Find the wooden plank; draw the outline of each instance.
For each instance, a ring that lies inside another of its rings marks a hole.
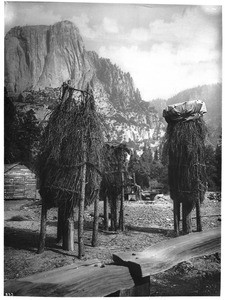
[[[100,297],[109,295],[117,292],[118,291],[126,290],[134,287],[135,284],[131,276],[128,268],[123,266],[109,265],[102,267],[99,265],[82,266],[78,267],[75,264],[61,268],[58,268],[54,270],[30,276],[29,277],[17,280],[11,280],[6,282],[4,287],[5,293],[13,293],[14,296],[40,296],[53,297],[57,296],[72,297]]]
[[[15,187],[14,192],[17,193],[24,193],[25,189],[24,191],[24,188],[21,188]]]
[[[8,195],[4,195],[4,198],[9,200],[12,199],[13,199],[13,194],[6,194]]]
[[[135,283],[135,287],[134,285],[132,288],[120,290],[118,294],[119,297],[131,297],[138,296],[136,297],[145,296],[150,296],[150,276],[146,276],[148,277],[143,277],[140,281]]]
[[[12,185],[13,181],[13,177],[10,177],[6,176],[8,177],[4,176],[4,183],[11,183]]]
[[[162,242],[151,247],[142,252],[125,252],[114,254],[113,258],[115,262],[129,267],[131,272],[133,276],[143,277],[156,274],[167,270],[181,262],[188,260],[192,258],[215,253],[221,251],[221,228],[216,228],[208,231],[193,233],[175,238],[171,239],[168,241]]]
[[[30,190],[34,191],[32,190],[36,190],[36,186],[34,185],[27,186],[26,184],[25,189],[25,190],[29,192]]]
[[[179,237],[160,243],[149,248],[142,252],[136,252],[122,253],[113,255],[115,262],[121,265],[110,265],[102,266],[100,263],[94,264],[87,261],[84,265],[73,264],[68,266],[37,274],[24,278],[5,282],[5,293],[13,293],[14,296],[44,296],[85,297],[94,297],[111,296],[115,295],[120,296],[148,296],[150,287],[150,275],[156,274],[164,271],[181,262],[194,257],[220,252],[221,242],[221,235],[220,228],[216,228],[209,231],[191,234]]]
[[[4,191],[11,192],[9,191],[13,192],[14,190],[14,186],[5,186],[4,189]]]

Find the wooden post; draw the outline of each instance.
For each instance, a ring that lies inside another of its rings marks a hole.
[[[58,207],[58,215],[57,230],[57,243],[61,242],[63,234],[63,211],[62,207]]]
[[[191,209],[184,203],[182,203],[182,225],[183,233],[187,234],[192,232],[192,226]]]
[[[45,201],[42,200],[42,204],[41,219],[41,227],[39,239],[39,244],[38,251],[37,253],[39,254],[43,252],[44,252],[45,245],[46,233],[46,228],[47,214],[47,210],[46,206]]]
[[[95,199],[94,206],[94,214],[93,229],[92,242],[92,246],[95,247],[98,245],[98,234],[99,218],[99,190],[98,192]]]
[[[73,216],[69,218],[68,221],[67,225],[68,227],[68,251],[74,251],[74,223]]]
[[[111,210],[111,229],[112,231],[116,231],[117,229],[117,197],[115,196],[110,198]]]
[[[178,201],[174,199],[173,202],[173,206],[174,222],[174,231],[177,236],[179,236],[179,228],[180,212],[180,205],[179,201]]]
[[[122,171],[121,174],[122,189],[121,192],[121,200],[120,213],[119,224],[119,229],[120,227],[121,231],[124,231],[124,171]]]
[[[109,227],[109,223],[108,208],[108,196],[105,196],[104,201],[104,229],[108,231]]]
[[[86,163],[87,157],[87,153],[86,134],[83,140],[83,160],[84,164],[82,168],[81,177],[81,195],[79,205],[78,227],[78,256],[80,260],[84,254],[84,247],[83,234],[84,228],[83,230],[84,224],[84,219],[83,221],[84,212],[85,196],[86,176],[86,167],[87,169]]]
[[[73,216],[69,216],[65,221],[64,225],[63,236],[63,249],[69,251],[74,251],[74,223]]]
[[[115,197],[114,208],[114,221],[115,231],[117,231],[117,209],[118,211],[117,205],[117,201],[118,199],[119,198]]]
[[[114,201],[115,201],[113,197],[110,197],[110,201],[111,215],[111,230],[114,231],[115,231],[115,212]]]
[[[198,197],[198,199],[196,203],[196,214],[197,230],[198,232],[202,231],[202,225],[201,218],[200,203],[200,197]]]

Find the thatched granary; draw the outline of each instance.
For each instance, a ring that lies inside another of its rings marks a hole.
[[[62,224],[64,225],[69,218],[72,218],[74,208],[79,206],[82,201],[84,201],[84,206],[91,204],[98,195],[100,187],[102,163],[102,156],[103,140],[101,120],[95,108],[95,104],[93,94],[88,92],[79,92],[79,97],[72,99],[72,93],[69,93],[69,98],[63,100],[54,110],[50,118],[43,137],[41,153],[39,159],[39,163],[40,193],[46,210],[52,207],[59,207],[63,215],[63,219]]]
[[[179,234],[180,208],[180,202],[182,205],[183,232],[187,233],[191,232],[191,212],[194,207],[196,207],[197,215],[197,229],[201,231],[200,208],[200,203],[203,201],[206,189],[206,176],[205,153],[205,140],[207,131],[205,123],[203,119],[203,114],[206,113],[206,108],[204,102],[196,100],[169,106],[164,110],[163,114],[168,124],[166,135],[165,149],[169,157],[168,173],[170,190],[170,195],[174,202],[174,225],[176,233]]]
[[[66,102],[59,105],[53,112],[51,116],[43,138],[42,149],[39,161],[40,173],[39,171],[40,181],[40,194],[46,201],[47,208],[58,207],[68,202],[74,207],[78,205],[81,185],[81,173],[82,167],[86,162],[88,171],[86,180],[89,184],[86,186],[87,194],[85,205],[91,204],[96,191],[99,187],[100,181],[100,176],[99,172],[102,162],[102,153],[101,153],[103,142],[101,123],[95,109],[93,97],[83,97],[83,102],[78,106],[75,101],[72,104],[72,99],[68,98]],[[54,197],[49,196],[54,194]]]
[[[102,176],[101,189],[100,193],[101,197],[106,202],[108,198],[111,207],[112,225],[112,230],[117,230],[117,207],[118,197],[121,196],[121,210],[123,210],[123,205],[124,191],[127,174],[126,156],[130,153],[130,150],[125,143],[118,144],[118,143],[109,142],[104,145],[103,150],[103,169]],[[106,217],[106,212],[105,213],[105,219]]]

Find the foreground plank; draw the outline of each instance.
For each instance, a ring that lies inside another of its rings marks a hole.
[[[153,275],[167,270],[181,262],[192,258],[201,256],[205,255],[209,255],[221,251],[221,228],[216,228],[208,231],[203,232],[193,233],[175,238],[168,241],[162,242],[154,245],[142,252],[126,252],[114,254],[113,257],[115,263],[128,266],[130,270],[132,275],[136,277],[143,277]]]
[[[78,267],[74,264],[66,267],[60,268],[47,272],[41,273],[17,280],[11,280],[5,283],[5,293],[13,293],[14,296],[28,296],[63,297],[97,297],[106,296],[119,291],[130,289],[135,285],[128,268],[123,266],[109,265],[102,267],[99,265],[82,266]]]
[[[150,276],[162,272],[183,261],[196,257],[220,252],[221,248],[221,236],[220,227],[206,232],[194,233],[169,240],[155,245],[142,252],[130,252],[114,254],[113,257],[116,264],[102,266],[98,260],[84,261],[45,272],[32,275],[28,277],[16,280],[10,280],[5,283],[5,293],[16,296],[75,297],[87,297],[118,296],[146,296],[150,295]]]

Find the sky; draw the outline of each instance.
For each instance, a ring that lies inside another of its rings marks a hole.
[[[133,78],[135,87],[140,90],[143,100],[148,101],[159,98],[166,99],[173,96],[183,90],[201,85],[222,82],[222,5],[216,5],[161,4],[115,3],[97,3],[59,2],[15,2],[7,1],[4,6],[4,17],[5,33],[14,26],[33,25],[50,25],[63,20],[70,20],[78,27],[84,42],[86,50],[95,50],[100,57],[108,58],[125,72],[129,72]]]

